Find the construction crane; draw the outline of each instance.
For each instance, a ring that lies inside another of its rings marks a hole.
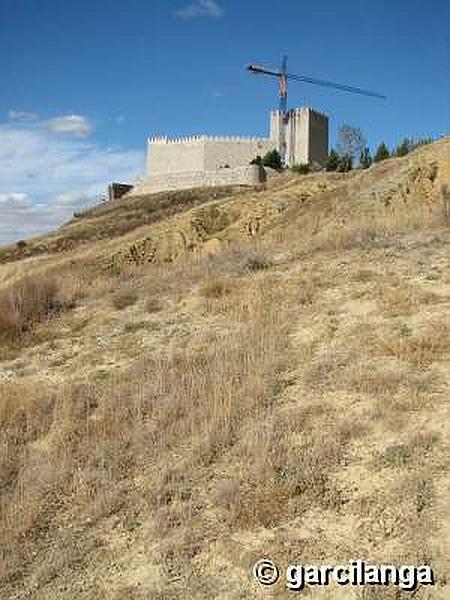
[[[285,162],[286,154],[286,126],[288,119],[287,101],[288,95],[288,80],[322,86],[346,92],[368,96],[381,99],[385,99],[386,95],[360,88],[337,83],[327,80],[314,78],[302,75],[297,75],[287,72],[287,55],[283,56],[281,68],[278,70],[266,68],[261,66],[252,64],[247,66],[247,70],[255,74],[260,74],[272,76],[278,78],[279,94],[279,109],[282,119],[280,146],[283,163]]]

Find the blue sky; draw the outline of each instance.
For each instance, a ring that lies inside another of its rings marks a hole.
[[[269,110],[277,106],[276,81],[248,74],[243,67],[251,62],[277,66],[283,53],[289,54],[289,71],[381,91],[389,97],[384,101],[293,83],[289,90],[289,106],[311,105],[329,115],[333,144],[338,126],[345,121],[362,128],[372,148],[382,140],[392,146],[403,137],[438,136],[450,132],[450,4],[443,0],[390,0],[311,3],[293,0],[277,3],[266,0],[145,0],[77,0],[1,0],[0,15],[0,244],[56,227],[76,209],[92,202],[110,180],[130,180],[143,172],[146,137],[151,134],[183,135],[205,133],[266,135]]]

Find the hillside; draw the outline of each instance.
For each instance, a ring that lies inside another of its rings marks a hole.
[[[344,564],[355,558],[386,564],[431,564],[437,583],[408,593],[393,587],[311,587],[303,593],[314,599],[358,600],[443,599],[450,598],[450,196],[450,142],[448,138],[355,174],[281,175],[257,190],[226,189],[165,193],[107,203],[74,218],[52,234],[0,249],[0,586],[2,599],[104,599],[123,600],[291,598],[282,580],[271,588],[259,585],[251,576],[254,561],[269,555],[284,570],[290,563]]]

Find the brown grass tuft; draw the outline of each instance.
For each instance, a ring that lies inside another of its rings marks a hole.
[[[440,438],[438,434],[431,432],[424,433],[418,432],[410,440],[404,443],[396,443],[386,448],[379,456],[379,462],[383,467],[398,468],[417,468],[431,453],[435,451]]]
[[[258,250],[253,250],[249,252],[242,257],[241,264],[242,269],[248,271],[258,271],[268,269],[272,264],[272,262],[265,252]]]
[[[386,352],[401,360],[405,360],[418,367],[426,367],[435,361],[442,361],[450,354],[450,328],[446,321],[435,321],[430,323],[423,331],[415,335],[406,327],[400,330],[399,334],[395,336],[386,336],[379,340],[380,347]]]
[[[161,311],[163,307],[161,302],[158,298],[154,297],[151,297],[146,300],[145,304],[145,308],[146,312],[151,313],[155,313]]]
[[[29,277],[15,284],[10,288],[0,293],[0,338],[11,341],[17,340],[25,333],[31,330],[35,324],[42,323],[55,313],[73,306],[73,301],[62,300],[61,289],[57,279],[51,276],[41,275],[42,276]]]
[[[122,310],[128,307],[134,305],[138,301],[139,295],[137,290],[133,288],[124,288],[119,290],[113,295],[112,299],[112,303],[115,309]]]
[[[206,298],[211,299],[218,299],[223,297],[231,293],[232,287],[229,281],[216,277],[212,277],[210,280],[205,282],[200,288],[200,294]]]

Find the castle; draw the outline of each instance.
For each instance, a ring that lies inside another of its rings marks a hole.
[[[297,164],[325,165],[328,154],[328,117],[310,108],[296,108],[284,113],[273,110],[270,115],[270,132],[267,138],[250,138],[227,136],[198,136],[170,139],[166,137],[152,137],[148,139],[146,176],[135,185],[133,193],[151,193],[160,191],[226,185],[254,185],[260,183],[265,176],[264,169],[249,163],[257,156],[263,156],[269,151],[276,149],[285,157],[286,166]]]

